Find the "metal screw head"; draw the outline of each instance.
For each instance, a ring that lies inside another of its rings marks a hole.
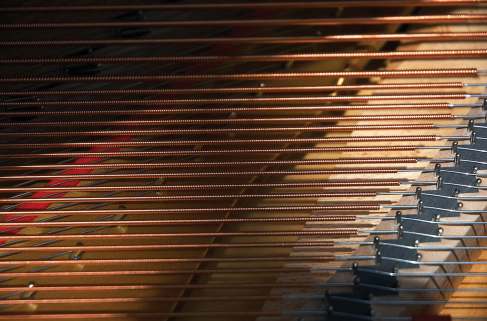
[[[421,261],[422,257],[422,254],[418,253],[416,256],[416,258],[418,262]]]
[[[457,205],[457,210],[459,210],[463,208],[463,203],[462,202],[458,202]]]
[[[419,240],[415,240],[414,242],[414,246],[417,247],[419,246],[420,242]]]
[[[459,195],[460,191],[457,189],[455,189],[452,194],[453,197],[457,197]]]
[[[444,231],[443,228],[438,228],[438,230],[437,235],[440,236],[442,235]]]
[[[480,186],[482,182],[483,181],[479,178],[480,179],[476,179],[475,186]]]
[[[441,215],[440,214],[436,214],[434,217],[434,221],[437,222],[439,222],[441,217]]]
[[[472,171],[472,173],[476,174],[477,173],[479,169],[478,166],[473,166]]]

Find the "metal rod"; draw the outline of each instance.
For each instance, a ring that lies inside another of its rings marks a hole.
[[[348,42],[373,41],[403,41],[412,40],[431,41],[438,40],[447,41],[470,40],[482,40],[487,36],[487,32],[437,32],[435,33],[419,33],[375,34],[335,35],[326,36],[294,37],[242,37],[220,38],[174,38],[152,39],[109,39],[77,40],[31,40],[1,41],[0,47],[11,46],[109,46],[118,45],[122,46],[133,45],[152,45],[208,43],[212,44],[221,43],[234,43],[238,44],[243,43],[325,43]]]
[[[138,209],[108,210],[104,209],[86,210],[43,210],[15,211],[9,211],[1,212],[2,215],[83,215],[121,215],[168,214],[186,213],[191,214],[229,212],[243,212],[247,211],[266,212],[298,212],[303,211],[307,212],[316,211],[364,211],[368,210],[377,211],[383,208],[378,204],[360,205],[327,205],[305,206],[275,206],[253,207],[225,207],[203,208],[170,208],[148,209]],[[20,235],[13,236],[0,236],[0,238],[17,237]],[[65,235],[59,235],[64,237]]]
[[[112,318],[116,319],[123,318],[157,318],[180,317],[187,317],[191,318],[200,317],[233,317],[231,318],[247,316],[272,316],[295,315],[315,315],[326,316],[326,311],[280,311],[249,311],[233,312],[224,311],[202,312],[132,312],[110,313],[98,313],[84,314],[80,313],[74,314],[37,314],[33,315],[21,314],[0,315],[0,320],[36,319],[46,319],[50,320],[57,319],[101,319]]]
[[[201,150],[194,149],[188,150],[143,151],[101,152],[70,152],[48,153],[38,153],[32,154],[28,153],[22,154],[0,154],[0,158],[48,158],[71,157],[134,157],[165,156],[196,155],[221,155],[244,154],[269,154],[280,153],[285,154],[296,153],[318,153],[341,152],[360,152],[383,151],[413,151],[421,149],[443,149],[443,146],[419,146],[410,145],[406,146],[378,146],[356,147],[315,147],[301,148],[247,149],[235,149]]]
[[[298,268],[281,268],[255,269],[211,269],[205,270],[193,269],[155,270],[141,270],[125,271],[121,270],[115,271],[95,271],[89,272],[85,271],[65,272],[36,272],[35,276],[40,278],[47,277],[99,277],[112,276],[135,275],[174,275],[197,274],[259,274],[270,273],[274,274],[287,273],[309,273],[314,271],[312,269],[304,267]],[[22,278],[24,277],[31,278],[33,274],[30,272],[0,272],[0,277],[18,277]]]
[[[405,158],[354,158],[332,159],[277,160],[257,161],[240,161],[218,162],[170,162],[148,163],[108,163],[86,164],[52,164],[30,165],[12,165],[0,166],[0,170],[31,170],[54,169],[127,169],[152,168],[192,168],[215,167],[231,167],[273,165],[320,165],[343,164],[398,164],[403,163],[414,164],[420,161],[436,161],[433,159],[425,159]],[[454,161],[452,159],[447,161]]]
[[[45,247],[18,247],[12,248],[4,247],[0,247],[1,252],[14,250],[17,252],[34,252],[38,251],[42,252],[69,251],[135,251],[158,250],[163,250],[195,248],[228,248],[279,247],[333,247],[335,242],[329,241],[325,242],[283,242],[261,243],[223,243],[191,244],[165,244],[161,245],[157,244],[143,245],[132,245],[110,246],[67,246]],[[0,291],[6,291],[5,288],[0,287]]]
[[[84,299],[85,298],[69,299],[30,299],[27,303],[25,299],[3,299],[2,304],[16,305],[27,304],[78,304],[117,303],[128,303],[151,302],[180,302],[225,301],[274,300],[314,300],[323,299],[323,295],[270,295],[266,296],[209,296],[187,297],[129,297],[119,298],[121,297]]]
[[[24,91],[0,92],[0,96],[55,96],[110,95],[160,95],[185,94],[230,93],[280,92],[287,92],[285,93],[296,92],[350,91],[369,90],[388,90],[411,89],[459,88],[467,86],[474,86],[479,84],[463,84],[460,82],[451,82],[443,83],[408,83],[386,84],[355,85],[317,86],[293,86],[285,87],[281,86],[271,87],[242,87],[220,88],[187,88],[165,89],[121,89],[105,90],[101,89],[93,90],[57,90],[35,91]]]
[[[285,106],[245,107],[223,108],[192,108],[186,109],[176,108],[154,109],[109,110],[69,110],[47,111],[4,111],[1,115],[8,116],[57,116],[90,115],[156,115],[179,114],[219,113],[257,112],[280,111],[278,112],[289,111],[319,111],[362,110],[391,109],[448,109],[456,105],[445,103],[427,103],[425,104],[385,104],[363,105],[340,105],[318,106]]]
[[[435,125],[427,123],[425,124],[377,125],[362,125],[340,126],[314,126],[292,127],[265,127],[233,128],[189,129],[160,129],[138,130],[110,130],[88,131],[51,131],[43,132],[39,131],[35,132],[0,132],[0,137],[48,137],[75,136],[79,137],[88,136],[123,136],[128,135],[132,136],[149,135],[182,135],[205,134],[238,133],[285,132],[343,132],[361,130],[396,130],[403,129],[412,130],[441,128],[449,125]],[[466,125],[450,125],[459,129]]]
[[[147,259],[116,259],[100,260],[96,259],[90,260],[55,260],[41,261],[37,260],[27,261],[8,261],[4,260],[0,261],[0,266],[21,265],[25,266],[40,265],[75,265],[79,264],[86,265],[107,265],[130,264],[162,263],[180,263],[203,262],[239,262],[272,261],[296,261],[300,262],[313,261],[332,261],[339,260],[339,257],[329,255],[327,256],[303,256],[272,257],[237,257],[223,258],[219,257],[203,258],[161,258],[153,259],[155,258]],[[343,233],[344,236],[349,234]]]
[[[0,176],[0,180],[8,181],[41,180],[66,179],[88,180],[111,179],[122,179],[177,178],[206,178],[227,177],[250,176],[274,176],[297,175],[322,175],[355,174],[386,174],[397,173],[399,169],[393,168],[364,168],[362,169],[345,169],[323,170],[286,170],[264,171],[239,171],[217,172],[193,172],[161,173],[134,174],[130,173],[126,174],[88,174],[40,175],[22,175]]]
[[[315,143],[327,143],[331,144],[342,143],[365,142],[427,142],[436,141],[441,139],[452,140],[469,140],[471,136],[446,136],[424,135],[413,135],[409,136],[352,136],[316,138],[286,138],[264,139],[236,139],[204,140],[180,140],[150,141],[106,141],[86,142],[64,143],[34,143],[0,144],[1,148],[52,148],[75,147],[94,147],[98,146],[105,147],[135,147],[150,146],[154,147],[171,146],[227,145],[266,144],[293,144],[304,143],[308,144]],[[34,152],[31,156],[37,156]]]
[[[4,193],[19,192],[45,192],[64,191],[68,192],[73,191],[103,192],[116,191],[169,191],[192,190],[211,190],[218,189],[227,190],[231,189],[256,188],[317,188],[340,187],[361,187],[384,186],[400,186],[409,182],[391,181],[373,181],[362,180],[358,181],[337,181],[315,182],[274,183],[258,183],[236,184],[200,184],[178,185],[166,185],[134,186],[130,185],[116,186],[90,186],[86,185],[70,187],[62,186],[36,187],[0,187],[0,192]]]
[[[25,102],[0,102],[0,106],[24,107],[41,106],[50,107],[87,106],[119,106],[123,105],[156,106],[167,105],[212,104],[265,104],[270,103],[303,102],[351,101],[391,100],[411,100],[416,99],[420,100],[451,99],[464,99],[469,97],[464,93],[449,93],[447,94],[406,94],[384,95],[368,95],[330,96],[281,97],[259,98],[225,98],[203,99],[169,99],[163,100],[159,99],[149,100],[107,100],[99,101],[95,100],[87,101],[47,101]]]
[[[227,199],[250,199],[263,198],[272,199],[276,198],[281,199],[306,198],[322,198],[357,197],[374,197],[378,195],[374,192],[340,192],[326,193],[279,193],[247,194],[222,194],[200,195],[175,195],[153,196],[139,196],[135,197],[131,196],[115,197],[59,197],[61,198],[51,197],[48,199],[50,203],[67,202],[76,202],[80,203],[87,202],[149,202],[190,201],[202,200],[200,201]],[[14,198],[16,199],[6,198],[0,199],[0,204],[19,203],[46,203],[46,198],[38,198],[30,197],[28,198]]]
[[[56,64],[79,63],[145,63],[178,62],[213,61],[263,62],[274,61],[314,61],[328,59],[424,59],[453,58],[481,58],[487,56],[487,49],[475,49],[473,50],[452,50],[402,51],[380,52],[354,52],[350,53],[346,52],[330,53],[286,54],[264,55],[215,55],[207,56],[203,55],[195,56],[156,56],[134,57],[109,57],[43,58],[14,58],[0,59],[0,64]]]
[[[215,232],[193,233],[183,233],[133,234],[84,234],[80,235],[66,234],[44,235],[10,235],[6,236],[0,235],[0,240],[88,240],[103,240],[142,239],[168,237],[196,237],[207,236],[211,237],[220,236],[244,236],[248,237],[259,236],[282,236],[297,235],[346,236],[357,235],[357,230],[351,229],[341,229],[339,230],[305,231],[287,231],[243,232]],[[82,264],[78,259],[66,264]],[[18,264],[22,265],[24,261],[22,261],[15,263],[7,263],[13,265]],[[56,261],[45,261],[45,263],[53,264],[58,262]],[[11,261],[0,261],[0,265],[6,262],[13,262]],[[32,261],[35,263],[40,261]]]
[[[386,70],[364,71],[341,71],[319,72],[291,73],[271,73],[249,74],[200,74],[166,75],[140,76],[133,75],[119,76],[92,76],[60,77],[14,77],[0,78],[0,83],[72,83],[85,82],[89,83],[96,82],[132,82],[145,81],[149,82],[172,81],[189,81],[212,80],[228,81],[229,80],[253,80],[276,79],[295,79],[318,78],[369,78],[373,77],[394,78],[427,77],[474,77],[478,75],[477,68],[460,68],[458,69],[425,69],[403,70]]]
[[[80,121],[40,122],[6,122],[0,123],[0,127],[24,127],[28,128],[33,127],[71,127],[86,126],[90,127],[95,126],[135,126],[168,125],[208,124],[229,124],[242,123],[246,124],[253,123],[282,123],[305,122],[326,122],[349,121],[368,121],[407,120],[436,119],[445,119],[449,120],[463,117],[463,116],[447,114],[424,114],[410,115],[375,115],[353,116],[303,117],[245,118],[200,119],[175,119],[153,120],[134,120],[112,121]],[[485,117],[483,114],[475,117]],[[4,147],[8,144],[3,144],[0,146]]]
[[[453,14],[451,15],[434,15],[412,16],[390,16],[355,18],[338,18],[316,19],[265,19],[243,20],[220,20],[166,21],[149,21],[107,22],[63,22],[21,23],[4,23],[0,25],[0,29],[46,29],[89,28],[130,28],[153,27],[191,27],[218,26],[323,26],[350,25],[375,25],[395,23],[400,24],[404,23],[413,24],[418,23],[422,24],[435,23],[451,23],[484,22],[487,20],[487,15],[483,14]]]
[[[181,5],[177,4],[136,5],[108,5],[86,6],[19,6],[1,7],[0,12],[54,12],[71,11],[75,12],[86,11],[136,11],[141,10],[145,11],[164,10],[195,10],[218,9],[290,9],[313,8],[357,7],[389,7],[412,6],[420,6],[425,7],[434,6],[479,5],[487,2],[486,0],[422,0],[418,1],[410,0],[383,0],[365,1],[337,1],[315,2],[280,2],[280,1],[265,3],[226,3],[196,4],[190,3]]]

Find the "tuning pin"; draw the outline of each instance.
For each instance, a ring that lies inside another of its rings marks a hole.
[[[434,176],[439,176],[440,174],[441,169],[441,165],[438,163],[436,163],[434,169],[434,173],[433,171]]]
[[[92,75],[101,72],[101,63],[93,63],[89,64],[85,63],[70,63],[72,64],[67,64],[63,66],[63,72],[68,74],[75,75]],[[65,57],[69,58],[83,58],[92,56],[93,48],[87,48],[89,49],[78,51]]]
[[[379,236],[375,236],[373,240],[373,248],[376,250],[378,250],[380,243],[380,238]]]
[[[90,75],[95,74],[101,72],[101,66],[100,62],[95,64],[66,64],[63,69],[64,72],[69,74],[76,75]]]
[[[439,177],[438,175],[437,180],[436,186],[437,190],[438,190],[442,189],[443,185],[443,179],[440,175]]]
[[[458,153],[456,153],[454,157],[454,164],[455,166],[459,166],[460,164],[460,154]]]
[[[125,38],[130,38],[139,37],[147,34],[152,32],[152,28],[123,28],[118,30],[118,36]],[[115,17],[114,19],[120,21],[126,22],[135,21],[140,21],[145,19],[145,16],[143,15],[143,11],[140,10],[136,11],[132,11]]]
[[[377,265],[381,264],[382,260],[382,256],[380,251],[376,251],[375,260]]]
[[[475,144],[477,139],[477,136],[476,132],[472,132],[470,136],[470,144]]]
[[[417,187],[415,191],[415,199],[417,200],[421,200],[422,187],[421,189],[421,187]]]
[[[424,209],[424,202],[421,200],[419,200],[417,204],[417,212],[418,214],[422,214]]]
[[[400,211],[396,211],[395,220],[395,224],[401,224],[402,222],[402,212]]]
[[[35,287],[35,283],[33,282],[29,282],[28,287],[31,290],[22,293],[21,295],[21,299],[26,300],[33,299],[35,295],[36,292],[33,290]]]
[[[115,221],[122,221],[126,215],[122,213],[118,213],[120,214],[116,214],[113,219]],[[128,226],[124,225],[121,225],[117,226],[117,229],[123,233],[124,233],[128,230]],[[122,205],[121,205],[117,208],[122,211],[123,211],[127,209],[126,206]]]
[[[258,98],[263,96],[264,94],[264,92],[262,91],[257,92],[255,93],[255,97],[259,97]],[[263,82],[261,83],[260,83],[259,87],[262,88],[264,88],[266,86],[264,82]]]
[[[357,274],[358,268],[359,266],[358,262],[353,262],[352,267],[352,274],[355,275]]]
[[[403,225],[399,225],[397,231],[397,235],[399,239],[403,237],[404,235],[404,229]]]
[[[458,152],[458,142],[456,141],[454,141],[451,146],[451,151],[454,155],[455,154]]]
[[[82,250],[75,250],[77,251],[73,251],[69,254],[69,258],[72,260],[80,260],[82,257],[84,253]],[[75,246],[80,247],[84,245],[82,242],[79,242],[75,244],[77,245]]]
[[[360,286],[361,279],[359,277],[355,277],[353,281],[353,286],[354,290],[358,290],[358,289]]]

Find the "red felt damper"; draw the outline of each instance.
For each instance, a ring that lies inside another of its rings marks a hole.
[[[48,208],[52,204],[46,197],[46,202],[42,203],[24,203],[19,205],[16,209],[24,211],[33,210],[43,210]],[[82,180],[65,180],[60,179],[58,180],[52,180],[47,183],[46,186],[50,186],[55,184],[59,186],[77,186]],[[8,221],[27,222],[34,220],[37,216],[23,216],[7,215],[2,220],[2,222]],[[77,164],[86,164],[102,160],[102,158],[92,157],[78,158],[74,163]],[[88,174],[92,172],[92,169],[76,169],[63,171],[60,173],[64,175],[69,174]],[[107,141],[130,141],[131,137],[129,135],[107,139]],[[10,230],[9,226],[8,227],[0,228],[0,232],[9,229],[9,231],[4,233],[5,234],[12,235],[17,233],[22,229],[20,228]],[[33,198],[40,198],[53,193],[54,192],[37,192],[30,196]],[[106,149],[106,147],[99,147],[90,149],[90,152],[95,152],[104,149],[107,151],[117,151],[121,148],[114,148]],[[67,192],[63,192],[49,197],[63,197]],[[4,243],[4,241],[0,241],[0,245]]]

